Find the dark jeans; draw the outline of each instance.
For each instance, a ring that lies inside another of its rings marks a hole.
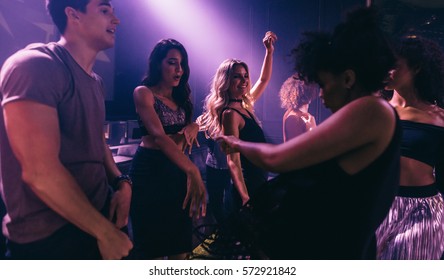
[[[16,243],[10,240],[7,241],[8,253],[11,259],[16,260],[95,260],[102,259],[97,243],[97,239],[72,224],[67,224],[48,237],[37,241],[23,244]],[[107,199],[101,213],[107,216],[111,194],[110,194]]]
[[[19,244],[8,240],[8,247],[11,259],[34,260],[93,260],[102,259],[102,258],[97,245],[97,240],[93,237],[71,224],[67,224],[47,238],[33,242],[24,244]]]
[[[227,169],[216,169],[206,165],[206,185],[208,194],[209,202],[209,209],[218,224],[226,219],[229,213],[229,208],[231,197],[231,193],[230,188],[232,188],[230,171]]]

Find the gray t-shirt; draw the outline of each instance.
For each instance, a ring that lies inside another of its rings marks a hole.
[[[0,73],[0,97],[2,108],[8,103],[24,100],[34,101],[55,108],[58,112],[60,131],[60,152],[59,157],[62,163],[76,180],[92,204],[99,210],[103,207],[107,196],[108,187],[104,165],[103,125],[105,120],[104,95],[103,83],[100,77],[95,74],[89,75],[74,60],[66,49],[55,43],[47,44],[33,44],[11,56],[4,64]],[[12,152],[6,135],[3,114],[0,114],[0,190],[8,212],[3,221],[3,232],[10,240],[20,243],[32,242],[47,237],[68,222],[53,211],[36,196],[29,186],[22,181],[20,165]],[[29,145],[32,145],[32,135],[29,135]]]

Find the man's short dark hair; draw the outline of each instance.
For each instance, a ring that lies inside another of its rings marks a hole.
[[[86,7],[91,0],[46,0],[46,8],[52,19],[54,23],[57,27],[60,33],[60,34],[64,34],[67,24],[67,17],[65,13],[65,7],[71,7],[75,9],[84,13],[86,12]]]

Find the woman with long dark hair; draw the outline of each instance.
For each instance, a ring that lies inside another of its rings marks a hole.
[[[156,44],[149,58],[147,74],[140,85],[135,89],[133,94],[142,137],[142,141],[135,155],[130,172],[133,183],[133,191],[131,212],[136,258],[148,259],[159,258],[183,259],[192,248],[192,229],[191,216],[205,215],[206,203],[206,191],[199,170],[185,154],[183,150],[190,149],[195,142],[199,126],[191,122],[193,105],[190,100],[190,88],[188,82],[190,72],[187,53],[183,45],[173,39],[164,39]]]

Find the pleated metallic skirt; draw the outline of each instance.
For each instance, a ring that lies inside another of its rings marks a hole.
[[[376,232],[377,242],[377,259],[383,259],[410,260],[439,260],[444,250],[444,219],[443,196],[437,190],[435,185],[412,187],[401,187],[397,197],[395,199],[387,216]]]

